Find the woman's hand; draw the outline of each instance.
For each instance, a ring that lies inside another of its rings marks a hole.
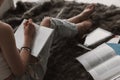
[[[24,46],[29,47],[31,48],[34,41],[36,31],[35,30],[35,26],[33,24],[32,19],[27,20],[24,24],[24,35],[25,39]]]

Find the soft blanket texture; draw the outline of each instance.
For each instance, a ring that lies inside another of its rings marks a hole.
[[[53,43],[51,48],[51,52],[52,54],[49,59],[48,65],[48,69],[44,78],[44,80],[93,80],[89,73],[87,73],[85,69],[83,67],[75,58],[87,52],[87,50],[85,50],[75,45],[79,42],[77,38],[65,39],[67,38],[63,38],[60,40],[53,40]],[[84,9],[86,5],[89,5],[86,3],[66,2],[62,0],[60,0],[56,1],[52,0],[50,2],[42,3],[44,4],[37,3],[19,2],[18,1],[17,6],[14,10],[12,9],[7,12],[6,13],[1,20],[9,24],[14,28],[15,28],[21,23],[24,18],[32,18],[35,23],[40,24],[40,21],[46,16],[56,17],[57,16],[58,18],[65,19],[73,16],[78,14]],[[96,7],[95,12],[89,17],[93,20],[93,24],[94,28],[89,31],[91,31],[96,27],[100,27],[110,31],[115,34],[120,34],[120,8],[113,5],[109,7],[105,5],[101,4],[97,4]]]

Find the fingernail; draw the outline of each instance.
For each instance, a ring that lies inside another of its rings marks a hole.
[[[32,23],[32,19],[29,19],[29,23]]]

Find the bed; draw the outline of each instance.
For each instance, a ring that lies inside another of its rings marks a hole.
[[[84,68],[75,58],[87,52],[88,51],[80,47],[76,46],[76,44],[80,43],[79,40],[82,44],[84,41],[84,39],[82,40],[77,39],[79,38],[75,38],[69,39],[63,38],[60,40],[53,40],[53,44],[52,44],[50,53],[52,54],[49,59],[47,67],[48,67],[43,80],[93,80],[92,76],[87,72]],[[24,18],[29,19],[27,18],[32,18],[35,23],[40,24],[41,20],[46,16],[56,17],[62,19],[66,19],[75,15],[79,14],[89,3],[79,3],[72,1],[73,2],[63,1],[57,0],[59,1],[55,2],[52,0],[50,2],[46,2],[42,4],[41,3],[27,2],[18,2],[16,7],[15,9],[11,9],[7,12],[6,12],[1,20],[11,25],[13,29],[17,28]],[[120,33],[120,8],[114,5],[109,6],[101,4],[97,3],[96,6],[95,12],[89,17],[93,20],[93,24],[94,28],[91,29],[88,33],[94,30],[95,28],[100,27],[113,33],[119,35]]]

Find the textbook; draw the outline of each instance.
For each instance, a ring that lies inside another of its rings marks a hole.
[[[120,47],[120,44],[114,43],[104,43],[94,49],[84,54],[83,55],[76,58],[84,67],[86,70],[87,71],[89,72],[94,79],[95,80],[120,80],[120,49],[119,51]],[[115,39],[112,39],[112,41],[115,41],[116,37]]]
[[[49,49],[51,45],[52,41],[52,34],[54,30],[54,29],[49,28],[42,26],[36,25],[38,24],[33,23],[35,26],[36,30],[36,34],[34,42],[32,49],[32,53],[31,53],[34,57],[38,57],[40,55],[44,54],[44,52],[49,52]],[[23,21],[19,27],[18,28],[14,35],[15,35],[15,39],[17,47],[19,50],[22,46],[23,48],[24,38],[24,30],[23,23],[27,20],[23,20]]]

